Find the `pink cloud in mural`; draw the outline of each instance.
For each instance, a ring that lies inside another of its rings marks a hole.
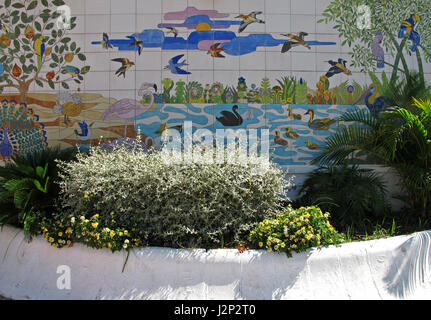
[[[164,19],[167,20],[184,20],[192,16],[199,15],[206,15],[210,18],[224,18],[229,17],[229,14],[220,13],[216,10],[200,10],[195,7],[188,7],[183,11],[173,12],[167,13],[164,15]]]

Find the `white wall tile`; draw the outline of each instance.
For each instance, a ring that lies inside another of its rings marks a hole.
[[[137,0],[111,0],[111,14],[131,14],[136,12]],[[140,0],[138,0],[139,3]]]
[[[316,0],[291,0],[291,14],[315,14],[316,10]]]
[[[86,14],[109,14],[110,12],[111,5],[110,0],[85,0],[85,10]]]

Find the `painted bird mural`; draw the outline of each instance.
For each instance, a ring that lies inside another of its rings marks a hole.
[[[122,74],[125,79],[126,73],[135,63],[126,58],[117,58],[115,59],[111,59],[111,61],[118,62],[119,62],[122,64],[120,68],[115,72],[115,76],[116,74],[119,78]]]
[[[352,73],[346,66],[347,61],[340,58],[339,57],[338,62],[337,62],[330,60],[331,61],[327,61],[332,67],[330,68],[326,74],[326,77],[329,78],[337,74],[343,73],[350,76]]]
[[[38,71],[40,71],[42,64],[43,59],[45,51],[45,42],[47,38],[46,36],[41,36],[35,40],[33,45],[33,49],[34,49],[37,56],[37,63]]]
[[[92,134],[91,127],[93,126],[94,122],[89,125],[84,121],[80,122],[78,122],[81,132],[77,132],[79,131],[75,129],[74,132],[77,138],[78,139],[82,141],[86,141],[90,139]]]
[[[127,37],[133,41],[129,44],[129,46],[133,46],[137,47],[138,53],[140,55],[144,48],[143,45],[143,41],[140,40],[136,37],[129,36]]]
[[[8,33],[7,28],[4,26],[5,25],[0,22],[0,31],[1,29],[4,33]]]
[[[237,112],[238,110],[238,106],[236,105],[231,108],[233,112],[227,111],[221,111],[222,117],[216,117],[216,120],[223,124],[225,126],[238,126],[242,125],[243,121],[243,119],[239,113]]]
[[[179,32],[176,28],[172,27],[165,27],[170,31],[165,32],[168,34],[173,34],[175,39],[176,38],[177,38]]]
[[[287,140],[281,138],[280,133],[279,131],[275,131],[274,143],[275,143],[282,146],[286,146],[288,145],[288,141],[285,141]]]
[[[286,137],[294,139],[297,139],[299,136],[299,134],[293,131],[292,131],[290,127],[287,127],[285,133]]]
[[[109,43],[109,37],[107,33],[103,33],[103,38],[101,42],[102,47],[107,50],[110,48],[113,48],[112,44]]]
[[[108,120],[115,116],[121,119],[125,120],[124,138],[127,136],[127,121],[136,117],[150,110],[153,106],[154,100],[154,96],[150,89],[152,88],[157,92],[157,86],[153,83],[143,83],[140,88],[138,94],[143,96],[148,95],[151,100],[149,105],[143,105],[138,101],[133,99],[129,99],[125,98],[118,101],[111,105],[105,112],[102,117],[103,120]]]
[[[5,69],[4,65],[2,65],[4,64],[0,62],[0,75],[2,75],[4,73]]]
[[[381,46],[380,44],[382,43],[383,39],[383,35],[381,32],[377,32],[374,37],[373,41],[371,45],[371,49],[372,53],[377,61],[377,68],[384,68],[385,61],[385,57],[384,50]]]
[[[370,112],[373,116],[378,117],[379,113],[386,108],[389,107],[393,106],[394,104],[391,100],[383,96],[377,97],[378,93],[378,86],[375,84],[371,84],[368,90],[364,92],[364,94],[353,104],[356,105],[361,101],[364,99],[366,105]]]
[[[263,24],[266,22],[262,20],[257,18],[257,15],[264,13],[261,11],[254,11],[247,15],[240,14],[239,16],[235,17],[236,18],[241,18],[242,20],[242,22],[239,28],[239,33],[243,32],[250,24],[255,23],[259,23]]]
[[[35,115],[32,109],[23,104],[19,105],[12,101],[3,100],[0,109],[0,159],[7,160],[12,159],[19,154],[23,154],[42,150],[47,147],[47,139],[43,124],[39,123],[39,117]]]
[[[73,77],[80,74],[80,69],[76,67],[68,65],[69,66],[65,66],[61,67],[62,73],[65,74],[69,74],[73,76]]]
[[[398,35],[398,38],[403,38],[405,33],[407,33],[409,37],[409,39],[413,41],[413,45],[411,49],[412,52],[415,52],[421,41],[420,35],[415,29],[415,28],[419,22],[420,23],[421,19],[419,15],[417,14],[411,14],[410,18],[407,19],[402,21]]]
[[[211,54],[212,57],[219,58],[225,58],[225,56],[220,53],[224,51],[224,49],[225,48],[221,47],[221,43],[214,43],[216,44],[212,45],[207,53],[207,54]]]
[[[308,109],[305,115],[309,115],[310,117],[308,124],[309,128],[313,129],[314,130],[329,130],[331,125],[335,123],[337,121],[336,120],[328,118],[314,119],[315,114],[313,109]]]
[[[297,35],[293,34],[282,34],[282,35],[290,38],[290,40],[286,41],[283,45],[281,52],[283,53],[288,52],[291,48],[302,45],[303,46],[311,50],[311,47],[304,39],[305,36],[308,36],[308,33],[304,32],[299,32]]]
[[[191,74],[191,73],[180,68],[188,65],[185,61],[185,59],[183,62],[179,62],[184,56],[184,54],[173,57],[169,60],[168,65],[167,64],[164,68],[164,70],[169,70],[174,74]]]
[[[293,111],[292,107],[289,106],[288,109],[288,117],[289,119],[298,120],[302,120],[302,115],[293,113]]]

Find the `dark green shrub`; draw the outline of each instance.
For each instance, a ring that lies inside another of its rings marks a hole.
[[[310,173],[299,190],[298,198],[295,202],[295,206],[306,205],[315,205],[320,207],[324,211],[330,212],[335,226],[342,228],[351,227],[359,230],[364,231],[367,225],[374,225],[390,214],[390,206],[386,197],[386,188],[381,176],[368,169],[361,169],[356,166],[350,166],[345,165],[337,167],[321,167]]]
[[[23,228],[31,234],[36,233],[39,229],[37,225],[41,218],[45,216],[49,216],[56,211],[56,201],[59,193],[57,160],[71,161],[75,156],[76,152],[72,149],[62,151],[58,148],[48,148],[45,150],[23,155],[19,155],[11,162],[6,163],[4,167],[0,167],[0,203],[2,207],[0,214],[0,224],[11,224]]]

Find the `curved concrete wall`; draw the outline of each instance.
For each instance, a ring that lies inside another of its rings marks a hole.
[[[320,249],[312,249],[289,258],[282,254],[269,253],[261,250],[251,250],[240,253],[236,250],[183,250],[150,247],[131,252],[124,270],[122,271],[126,256],[125,252],[112,254],[109,250],[95,250],[76,243],[72,248],[57,249],[49,246],[40,236],[27,243],[21,231],[10,227],[4,227],[0,234],[0,295],[17,299],[221,299],[414,299],[431,299],[431,293],[431,240],[431,231],[380,240],[352,243]],[[70,267],[70,289],[58,289],[57,285],[66,274],[58,266]]]

